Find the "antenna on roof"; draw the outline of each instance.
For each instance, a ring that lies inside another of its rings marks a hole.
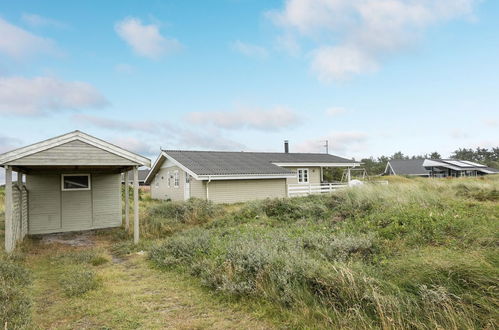
[[[328,151],[328,140],[325,140],[325,144],[323,146],[325,147],[326,153],[326,154],[330,153]]]

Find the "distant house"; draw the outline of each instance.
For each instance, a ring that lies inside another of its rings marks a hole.
[[[319,189],[323,180],[323,168],[328,167],[342,167],[346,169],[356,167],[359,163],[351,160],[327,154],[300,153],[231,152],[166,150],[161,152],[154,164],[145,182],[151,185],[151,197],[157,199],[186,200],[192,197],[208,200],[218,203],[229,203],[240,202],[271,197],[284,197],[289,196],[290,189],[301,189],[305,191]]]
[[[18,241],[22,240],[26,234],[42,234],[95,229],[122,226],[122,217],[121,174],[132,171],[136,174],[140,166],[149,166],[151,160],[79,131],[69,133],[8,152],[0,155],[0,166],[5,168],[5,247],[7,252],[12,251]],[[138,179],[134,174],[134,240],[138,242]],[[125,198],[125,218],[127,226],[129,219],[129,199]],[[17,172],[17,181],[12,182],[12,172]]]
[[[145,183],[145,180],[150,171],[149,169],[140,169],[142,170],[138,170],[138,180],[139,186],[149,186],[149,185]],[[133,180],[133,174],[134,173],[130,172],[128,174],[128,181],[130,184]],[[121,181],[123,185],[125,181],[124,179],[124,175],[122,175]]]
[[[417,176],[426,177],[430,176],[430,171],[426,169],[423,165],[425,159],[409,159],[407,160],[392,160],[388,161],[385,170],[384,174],[387,175]]]
[[[453,177],[474,176],[478,176],[491,174],[495,174],[499,173],[498,169],[493,168],[474,162],[462,160],[448,159],[442,159],[434,160],[426,159],[423,164],[424,168],[430,171],[430,177]]]
[[[411,159],[409,160],[391,160],[387,162],[384,174],[389,175],[415,176],[424,177],[452,177],[475,176],[485,175],[499,173],[499,170],[477,163],[463,160],[447,159]]]

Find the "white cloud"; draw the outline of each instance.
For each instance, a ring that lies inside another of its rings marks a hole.
[[[124,63],[120,63],[116,65],[115,64],[114,70],[119,73],[130,74],[134,73],[135,69],[134,67],[128,64]]]
[[[211,124],[216,127],[224,129],[234,129],[247,128],[268,131],[273,131],[294,126],[299,123],[298,116],[291,110],[284,107],[276,107],[270,110],[254,109],[242,109],[231,112],[223,112],[219,111],[211,112],[193,112],[188,114],[186,118],[188,121],[194,124]]]
[[[181,48],[181,44],[175,39],[162,36],[159,30],[159,26],[155,24],[146,25],[136,18],[126,18],[115,25],[115,30],[117,33],[134,51],[138,55],[155,59],[162,57],[162,56],[173,52]]]
[[[15,77],[0,77],[0,113],[14,115],[38,115],[50,111],[64,110],[68,109],[77,110],[87,108],[97,108],[105,106],[109,103],[100,92],[90,84],[82,82],[68,82],[50,77],[37,77],[33,78]]]
[[[346,109],[341,107],[332,107],[325,110],[325,113],[327,116],[334,117],[338,115],[342,114],[346,112]]]
[[[267,58],[268,56],[268,52],[265,48],[260,46],[247,43],[237,40],[231,44],[231,48],[236,51],[246,56],[251,57],[262,59]]]
[[[0,52],[15,59],[23,59],[40,53],[51,54],[57,54],[55,44],[52,40],[35,35],[6,21],[0,17]]]
[[[345,131],[343,132],[334,132],[325,136],[318,138],[307,140],[297,144],[295,148],[299,152],[316,152],[320,153],[325,152],[325,141],[328,140],[329,150],[330,153],[338,153],[341,155],[345,155],[350,158],[349,153],[358,153],[365,150],[368,137],[366,133],[357,131]]]
[[[222,150],[240,150],[244,149],[244,145],[230,139],[223,137],[218,130],[209,129],[199,130],[192,130],[173,125],[169,122],[148,120],[149,121],[128,121],[89,115],[73,115],[72,120],[80,124],[89,125],[109,130],[120,132],[126,131],[129,135],[126,139],[122,138],[113,140],[118,145],[143,154],[150,155],[152,151],[157,152],[156,148],[151,148],[149,144],[155,141],[164,148],[172,148],[177,149],[181,148],[188,149],[196,148]],[[142,139],[137,139],[132,135],[142,135]]]
[[[377,70],[382,60],[388,55],[404,49],[418,41],[428,27],[441,22],[458,18],[472,16],[474,7],[481,0],[320,0],[286,0],[283,10],[267,12],[268,17],[283,30],[283,36],[295,35],[295,39],[299,39],[313,45],[310,49],[312,70],[323,80],[331,80],[344,79],[356,75]]]
[[[483,121],[486,126],[492,127],[494,128],[499,126],[499,120],[491,119],[487,119],[483,120]]]
[[[50,27],[63,28],[67,26],[63,23],[59,21],[53,19],[30,13],[23,13],[21,17],[22,21],[26,24],[32,27],[46,27],[46,26]]]
[[[159,133],[163,134],[163,131],[170,131],[173,129],[170,124],[165,122],[155,121],[130,121],[120,120],[112,118],[106,118],[97,116],[81,114],[77,114],[72,116],[73,120],[79,123],[88,124],[98,127],[112,130],[123,131],[130,131],[143,132],[152,134]]]
[[[224,137],[217,131],[212,130],[205,132],[200,133],[199,131],[186,130],[182,130],[177,136],[177,145],[182,148],[192,149],[193,148],[199,148],[209,150],[233,150],[240,151],[245,149],[244,145],[233,140]]]
[[[160,152],[158,147],[154,148],[142,139],[135,138],[135,137],[128,136],[126,137],[116,137],[109,139],[110,142],[129,151],[142,155],[148,156],[152,156]]]
[[[21,143],[21,140],[14,138],[2,135],[0,135],[0,154],[7,152],[16,148],[20,147]]]

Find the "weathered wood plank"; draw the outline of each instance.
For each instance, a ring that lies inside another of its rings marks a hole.
[[[13,208],[13,204],[12,177],[12,168],[9,166],[5,166],[5,249],[7,253],[12,252],[14,248],[15,242],[13,235],[13,211],[12,213]]]
[[[139,201],[138,190],[139,186],[138,179],[138,168],[137,166],[133,168],[133,184],[134,206],[134,243],[137,244],[139,240]]]
[[[48,165],[75,165],[79,166],[92,165],[136,165],[136,163],[124,158],[80,141],[73,141],[62,145],[33,154],[13,161],[8,163],[10,165],[31,165],[35,166]]]

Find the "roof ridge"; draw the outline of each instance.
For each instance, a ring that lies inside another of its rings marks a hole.
[[[326,155],[348,159],[344,157],[330,154],[323,153],[319,153],[297,152],[290,152],[288,153],[276,151],[237,151],[209,150],[195,150],[175,149],[161,149],[161,151],[166,152],[209,152],[216,153],[214,152],[221,153],[244,153],[248,154],[249,153],[270,154],[293,154],[314,155]]]

